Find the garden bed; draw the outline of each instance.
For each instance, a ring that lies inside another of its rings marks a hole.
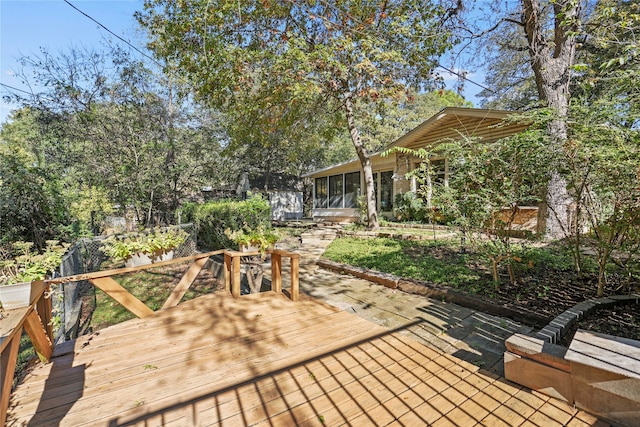
[[[417,286],[412,291],[425,287],[437,290],[447,290],[452,294],[461,295],[475,302],[475,308],[483,311],[482,304],[489,304],[495,308],[495,312],[533,326],[542,327],[541,322],[547,323],[565,311],[586,300],[596,299],[596,275],[588,260],[583,278],[578,278],[574,270],[570,253],[563,246],[534,244],[526,251],[515,265],[516,281],[512,284],[505,273],[502,277],[499,289],[495,289],[486,261],[469,249],[463,254],[460,249],[460,240],[418,241],[379,238],[369,239],[342,238],[334,241],[323,256],[335,262],[390,274],[406,282],[400,287],[409,290],[411,282]],[[603,326],[602,333],[616,335],[615,330],[620,330],[627,338],[640,339],[637,329],[629,327],[631,314],[614,316],[605,313],[603,317],[615,322],[608,326]],[[609,275],[609,282],[604,295],[639,293],[640,285],[637,281],[628,285],[613,270]],[[636,314],[632,322],[639,323]],[[592,323],[601,323],[595,319]]]
[[[598,308],[588,315],[571,326],[564,334],[559,344],[568,348],[575,333],[579,329],[588,330],[608,335],[618,336],[640,341],[640,304],[636,303],[632,304],[621,304],[608,307]]]

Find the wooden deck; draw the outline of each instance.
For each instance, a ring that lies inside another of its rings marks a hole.
[[[16,389],[11,398],[7,426],[62,426],[152,426],[161,425],[194,426],[222,425],[227,426],[314,426],[451,425],[464,426],[533,425],[542,426],[565,425],[585,426],[598,424],[597,420],[560,402],[506,382],[452,356],[444,354],[413,341],[401,329],[390,331],[360,318],[306,297],[294,302],[279,294],[270,292],[234,298],[226,294],[207,295],[155,313],[145,318],[128,321],[56,347],[51,363],[37,366]]]

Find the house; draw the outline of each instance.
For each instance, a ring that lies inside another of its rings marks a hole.
[[[447,107],[392,143],[388,148],[401,147],[416,149],[422,148],[429,149],[435,147],[445,139],[457,139],[463,137],[478,137],[484,142],[490,142],[516,134],[526,129],[528,125],[515,123],[498,126],[511,112],[507,111],[453,107]],[[312,215],[315,221],[342,222],[351,222],[359,219],[357,204],[358,197],[364,193],[364,176],[360,162],[356,159],[307,174],[313,181],[313,204]],[[423,160],[413,156],[397,152],[393,152],[386,156],[377,153],[371,156],[378,211],[387,218],[392,216],[394,200],[396,195],[416,190],[416,180],[408,179],[404,176],[417,167]],[[435,180],[447,184],[449,172],[447,159],[434,157],[430,159],[435,174]],[[538,207],[522,208],[516,223],[520,222],[528,229],[535,231]]]

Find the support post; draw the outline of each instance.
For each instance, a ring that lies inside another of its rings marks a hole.
[[[50,291],[50,284],[42,281],[44,288],[44,295],[37,301],[36,309],[49,340],[53,343],[54,339],[52,319],[52,303]]]
[[[9,339],[11,340],[2,352],[0,352],[0,426],[4,426],[6,422],[7,413],[16,363],[18,354],[21,333],[16,333]],[[22,331],[22,327],[20,327],[20,331]]]
[[[239,254],[233,252],[232,259],[232,281],[231,285],[232,293],[233,297],[236,298],[240,297],[240,293],[241,289],[240,285],[241,281],[241,267],[240,262],[241,260]]]
[[[299,298],[299,254],[293,253],[295,254],[291,254],[290,260],[291,280],[291,289],[290,287],[291,299],[293,301],[297,301]]]
[[[271,254],[272,283],[272,291],[278,293],[282,293],[282,257],[280,253],[275,252]]]
[[[224,272],[225,290],[227,293],[231,293],[231,277],[232,265],[231,256],[229,252],[225,251],[224,254]]]

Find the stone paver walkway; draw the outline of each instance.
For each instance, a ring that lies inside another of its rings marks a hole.
[[[319,228],[302,235],[302,243],[289,248],[301,254],[300,288],[302,292],[373,322],[391,329],[411,324],[406,333],[413,338],[478,366],[486,370],[503,376],[503,354],[505,350],[504,340],[515,333],[527,333],[531,331],[530,327],[519,324],[511,320],[490,315],[460,306],[392,289],[347,275],[342,275],[317,267],[316,262],[335,236],[335,230],[328,228]]]

